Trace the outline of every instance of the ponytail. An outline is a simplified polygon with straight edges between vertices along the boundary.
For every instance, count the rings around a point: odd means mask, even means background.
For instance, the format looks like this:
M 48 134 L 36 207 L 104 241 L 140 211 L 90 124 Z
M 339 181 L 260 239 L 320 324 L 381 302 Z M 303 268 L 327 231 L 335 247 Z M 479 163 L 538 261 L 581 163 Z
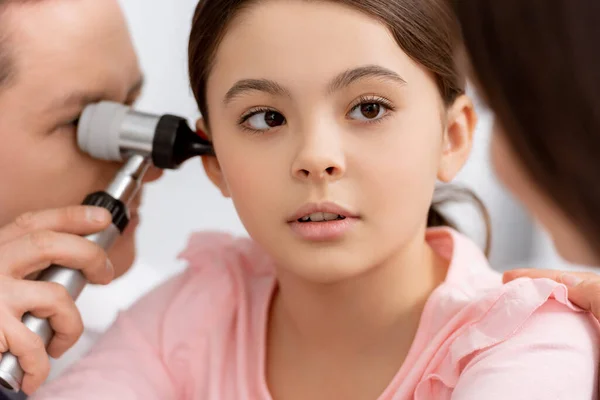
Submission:
M 484 252 L 486 256 L 489 256 L 491 241 L 491 225 L 489 213 L 487 209 L 483 203 L 475 193 L 469 189 L 455 186 L 443 186 L 436 189 L 434 195 L 434 199 L 428 213 L 427 220 L 427 228 L 440 227 L 448 227 L 453 229 L 459 231 L 457 224 L 443 214 L 439 209 L 443 206 L 451 203 L 464 202 L 468 202 L 474 205 L 481 215 L 486 229 L 486 234 Z

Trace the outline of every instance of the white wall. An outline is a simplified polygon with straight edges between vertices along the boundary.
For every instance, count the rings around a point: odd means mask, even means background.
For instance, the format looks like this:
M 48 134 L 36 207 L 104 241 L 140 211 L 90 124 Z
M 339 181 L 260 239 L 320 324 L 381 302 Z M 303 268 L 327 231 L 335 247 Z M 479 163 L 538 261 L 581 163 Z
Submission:
M 147 188 L 142 210 L 143 218 L 138 237 L 139 258 L 131 273 L 109 287 L 88 287 L 78 302 L 89 333 L 62 363 L 62 365 L 79 356 L 95 338 L 95 334 L 106 328 L 114 318 L 118 310 L 126 307 L 143 293 L 182 269 L 183 265 L 175 259 L 185 245 L 187 236 L 194 230 L 216 229 L 245 234 L 230 202 L 222 198 L 206 177 L 198 160 L 192 160 L 175 172 L 168 172 L 163 179 Z M 198 113 L 188 86 L 186 56 L 190 22 L 197 0 L 177 0 L 175 7 L 173 0 L 122 0 L 146 78 L 146 86 L 137 107 L 142 110 L 160 113 L 172 113 L 188 117 L 192 124 Z M 458 179 L 476 190 L 491 211 L 493 226 L 493 243 L 492 262 L 500 269 L 510 265 L 523 265 L 536 248 L 546 252 L 548 248 L 537 243 L 537 234 L 526 216 L 498 184 L 490 169 L 488 152 L 491 118 L 484 112 L 481 116 L 471 160 Z M 460 207 L 452 211 L 461 215 L 461 221 L 468 231 L 477 234 L 479 218 L 467 209 Z M 58 366 L 53 372 L 58 373 L 62 369 Z M 555 260 L 550 254 L 545 260 Z

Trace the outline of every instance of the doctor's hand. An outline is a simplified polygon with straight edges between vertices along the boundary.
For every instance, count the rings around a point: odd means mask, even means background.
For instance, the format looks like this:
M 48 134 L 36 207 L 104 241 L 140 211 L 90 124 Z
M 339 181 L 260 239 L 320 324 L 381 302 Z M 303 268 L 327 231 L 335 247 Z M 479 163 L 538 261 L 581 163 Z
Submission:
M 16 356 L 25 374 L 21 389 L 28 394 L 33 393 L 47 378 L 50 367 L 48 355 L 57 358 L 76 343 L 83 331 L 82 320 L 73 300 L 65 288 L 55 283 L 27 280 L 52 264 L 80 270 L 91 283 L 108 284 L 114 277 L 115 271 L 103 249 L 81 236 L 103 231 L 111 222 L 111 214 L 102 208 L 80 206 L 25 214 L 0 229 L 0 354 L 9 351 Z M 38 335 L 30 331 L 20 320 L 26 311 L 40 318 L 48 318 L 55 334 L 47 349 Z
M 600 276 L 590 272 L 570 272 L 555 270 L 525 269 L 519 269 L 505 272 L 503 278 L 505 283 L 521 277 L 538 278 L 549 278 L 568 287 L 568 296 L 571 301 L 582 309 L 589 311 L 600 321 Z

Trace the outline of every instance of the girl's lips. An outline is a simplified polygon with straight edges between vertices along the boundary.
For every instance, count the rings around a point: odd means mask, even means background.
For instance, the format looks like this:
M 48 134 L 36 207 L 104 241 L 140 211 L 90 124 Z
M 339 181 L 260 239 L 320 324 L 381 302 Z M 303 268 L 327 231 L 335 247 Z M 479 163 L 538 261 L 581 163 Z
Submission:
M 310 203 L 306 204 L 296 211 L 290 218 L 287 222 L 292 222 L 297 221 L 311 214 L 318 213 L 323 213 L 336 214 L 346 218 L 358 218 L 358 215 L 356 213 L 349 211 L 343 207 L 331 202 L 323 202 L 321 203 Z
M 288 223 L 294 233 L 304 240 L 315 242 L 323 242 L 339 240 L 353 229 L 359 221 L 359 219 L 355 217 L 345 217 L 347 218 L 328 221 L 316 222 L 305 222 L 293 221 Z

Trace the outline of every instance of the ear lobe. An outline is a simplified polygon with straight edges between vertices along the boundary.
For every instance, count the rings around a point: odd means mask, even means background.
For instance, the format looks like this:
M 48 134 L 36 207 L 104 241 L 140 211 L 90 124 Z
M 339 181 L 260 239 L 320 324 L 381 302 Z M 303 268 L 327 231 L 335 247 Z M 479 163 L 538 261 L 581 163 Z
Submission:
M 462 95 L 450 106 L 447 112 L 447 120 L 442 149 L 440 166 L 438 172 L 438 179 L 443 182 L 449 182 L 453 180 L 467 161 L 472 149 L 473 137 L 477 121 L 477 116 L 472 101 L 466 95 Z
M 224 197 L 229 198 L 230 194 L 228 186 L 221 169 L 220 164 L 216 156 L 203 156 L 202 159 L 203 166 L 208 177 L 211 181 L 221 192 Z

